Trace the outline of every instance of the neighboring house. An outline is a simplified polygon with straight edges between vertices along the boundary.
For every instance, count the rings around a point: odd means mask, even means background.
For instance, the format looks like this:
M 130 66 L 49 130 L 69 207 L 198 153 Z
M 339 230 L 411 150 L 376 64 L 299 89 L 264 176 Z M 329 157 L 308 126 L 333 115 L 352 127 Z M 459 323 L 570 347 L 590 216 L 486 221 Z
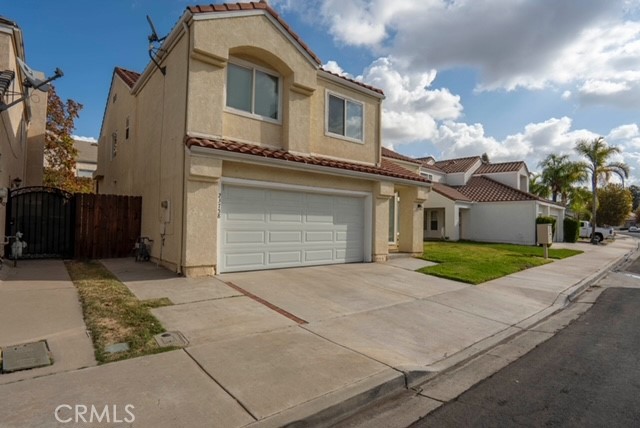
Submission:
M 42 186 L 43 170 L 44 136 L 46 117 L 47 93 L 38 91 L 17 104 L 2 109 L 0 113 L 0 126 L 4 129 L 0 130 L 0 189 L 15 188 L 19 186 Z M 17 24 L 0 16 L 0 101 L 4 107 L 18 100 L 24 95 L 28 95 L 32 90 L 24 86 L 25 77 L 18 65 L 17 58 L 25 62 L 25 51 L 22 32 Z M 6 198 L 3 197 L 0 213 L 0 242 L 4 240 L 6 212 Z M 43 77 L 41 73 L 36 74 Z
M 536 232 L 535 219 L 539 216 L 550 216 L 556 219 L 555 241 L 563 241 L 563 222 L 565 214 L 564 207 L 529 193 L 528 184 L 529 170 L 524 162 L 485 163 L 480 156 L 469 157 L 437 161 L 432 157 L 414 159 L 385 149 L 382 155 L 406 168 L 419 163 L 419 174 L 433 182 L 433 189 L 424 205 L 424 239 L 470 240 L 479 241 L 514 243 L 532 245 L 536 243 Z
M 77 177 L 92 178 L 94 172 L 97 168 L 98 152 L 98 142 L 81 139 L 76 137 L 74 140 L 74 146 L 78 152 L 75 171 Z
M 423 205 L 430 187 L 429 180 L 381 157 L 381 105 L 384 95 L 379 89 L 323 70 L 320 61 L 273 9 L 263 2 L 189 7 L 165 40 L 157 58 L 165 73 L 152 63 L 140 74 L 120 68 L 114 70 L 98 147 L 98 169 L 94 175 L 99 193 L 142 195 L 142 234 L 153 239 L 152 257 L 159 262 L 190 277 L 225 272 L 338 263 L 386 260 L 390 250 L 422 254 Z

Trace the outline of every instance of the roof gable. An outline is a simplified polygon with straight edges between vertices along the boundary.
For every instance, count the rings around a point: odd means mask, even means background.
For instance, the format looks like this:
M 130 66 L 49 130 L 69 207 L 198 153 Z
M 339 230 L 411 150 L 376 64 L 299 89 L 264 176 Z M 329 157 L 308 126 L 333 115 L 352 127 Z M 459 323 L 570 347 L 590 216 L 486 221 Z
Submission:
M 119 67 L 115 67 L 114 73 L 119 76 L 129 88 L 133 88 L 133 87 L 141 75 L 139 73 Z
M 336 77 L 347 82 L 369 90 L 380 95 L 385 95 L 382 90 L 357 80 L 340 75 L 319 67 L 322 63 L 320 59 L 289 25 L 282 18 L 267 2 L 247 2 L 243 3 L 228 3 L 188 6 L 186 10 L 195 16 L 208 14 L 233 15 L 231 16 L 254 14 L 263 14 L 273 19 L 289 37 L 300 49 L 304 53 L 314 62 L 319 71 L 325 73 L 329 76 Z

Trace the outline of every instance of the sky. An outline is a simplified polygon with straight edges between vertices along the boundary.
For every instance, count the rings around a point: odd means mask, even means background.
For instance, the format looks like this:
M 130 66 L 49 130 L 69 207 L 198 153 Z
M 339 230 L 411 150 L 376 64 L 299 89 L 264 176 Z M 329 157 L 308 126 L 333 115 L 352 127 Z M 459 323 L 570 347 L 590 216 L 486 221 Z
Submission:
M 640 184 L 640 0 L 270 0 L 270 4 L 321 59 L 325 68 L 383 89 L 387 98 L 383 101 L 383 145 L 415 158 L 430 155 L 439 160 L 487 153 L 492 162 L 525 160 L 531 171 L 539 170 L 538 163 L 550 153 L 568 154 L 577 160 L 573 148 L 577 140 L 601 136 L 623 151 L 617 159 L 631 166 L 631 183 Z M 151 15 L 160 36 L 168 33 L 193 0 L 76 0 L 54 1 L 30 0 L 0 0 L 0 14 L 18 23 L 24 34 L 27 64 L 49 76 L 57 66 L 66 74 L 55 83 L 59 95 L 85 105 L 76 122 L 75 135 L 98 139 L 106 100 L 115 65 L 140 72 L 149 64 L 146 15 Z

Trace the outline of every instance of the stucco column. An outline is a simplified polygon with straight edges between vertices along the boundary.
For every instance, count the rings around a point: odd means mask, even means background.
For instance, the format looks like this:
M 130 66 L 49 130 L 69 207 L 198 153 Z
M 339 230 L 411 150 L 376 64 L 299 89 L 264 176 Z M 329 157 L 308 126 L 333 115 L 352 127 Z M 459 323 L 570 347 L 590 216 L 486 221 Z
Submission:
M 288 151 L 306 154 L 310 152 L 309 141 L 310 140 L 307 136 L 311 135 L 311 96 L 314 92 L 312 89 L 297 85 L 293 82 L 291 77 L 286 79 L 285 88 L 290 88 L 284 92 L 283 101 L 284 116 L 283 125 L 283 148 Z
M 184 227 L 184 236 L 182 256 L 182 271 L 187 277 L 212 275 L 216 274 L 217 254 L 218 204 L 220 189 L 220 179 L 222 172 L 222 161 L 208 156 L 194 154 L 187 150 L 185 174 L 185 207 L 183 229 Z
M 389 241 L 388 237 L 389 227 L 389 204 L 391 199 L 394 195 L 394 184 L 387 182 L 379 182 L 375 184 L 374 213 L 374 220 L 375 224 L 374 228 L 373 251 L 373 261 L 378 262 L 386 262 L 389 251 Z
M 399 221 L 400 225 L 399 230 L 399 251 L 416 255 L 421 255 L 423 252 L 423 228 L 424 210 L 422 206 L 427 198 L 426 189 L 417 187 L 404 187 L 399 189 Z

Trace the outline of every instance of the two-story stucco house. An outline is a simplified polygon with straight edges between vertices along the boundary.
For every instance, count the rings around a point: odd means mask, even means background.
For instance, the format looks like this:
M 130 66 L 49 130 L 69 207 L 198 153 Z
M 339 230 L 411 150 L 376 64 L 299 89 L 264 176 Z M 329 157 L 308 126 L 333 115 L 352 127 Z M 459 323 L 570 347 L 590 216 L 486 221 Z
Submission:
M 337 263 L 385 261 L 390 249 L 417 254 L 422 253 L 423 208 L 431 182 L 417 173 L 403 168 L 381 157 L 381 106 L 384 96 L 380 89 L 324 71 L 318 58 L 269 5 L 255 2 L 188 7 L 164 42 L 157 59 L 165 73 L 152 63 L 140 74 L 119 68 L 115 68 L 101 132 L 96 177 L 98 193 L 138 195 L 143 197 L 142 234 L 154 239 L 152 257 L 167 266 L 189 276 L 226 272 Z M 400 229 L 400 235 L 390 230 L 390 225 Z
M 555 217 L 556 221 L 555 241 L 563 241 L 563 223 L 565 212 L 564 207 L 529 193 L 529 171 L 524 161 L 496 163 L 485 162 L 478 156 L 437 161 L 432 157 L 414 159 L 383 148 L 383 156 L 401 166 L 419 174 L 433 182 L 433 190 L 424 205 L 424 239 L 471 240 L 478 241 L 512 243 L 532 245 L 536 244 L 536 217 L 541 216 Z
M 4 129 L 0 130 L 0 188 L 5 194 L 6 190 L 22 186 L 42 186 L 47 97 L 47 93 L 39 91 L 31 97 L 33 89 L 24 86 L 25 76 L 18 64 L 18 60 L 25 62 L 25 49 L 22 30 L 16 23 L 0 16 L 0 127 Z M 3 226 L 0 233 L 0 242 L 4 241 L 6 212 L 6 205 L 1 205 L 0 210 L 0 222 Z M 45 78 L 41 72 L 35 72 L 38 77 Z

